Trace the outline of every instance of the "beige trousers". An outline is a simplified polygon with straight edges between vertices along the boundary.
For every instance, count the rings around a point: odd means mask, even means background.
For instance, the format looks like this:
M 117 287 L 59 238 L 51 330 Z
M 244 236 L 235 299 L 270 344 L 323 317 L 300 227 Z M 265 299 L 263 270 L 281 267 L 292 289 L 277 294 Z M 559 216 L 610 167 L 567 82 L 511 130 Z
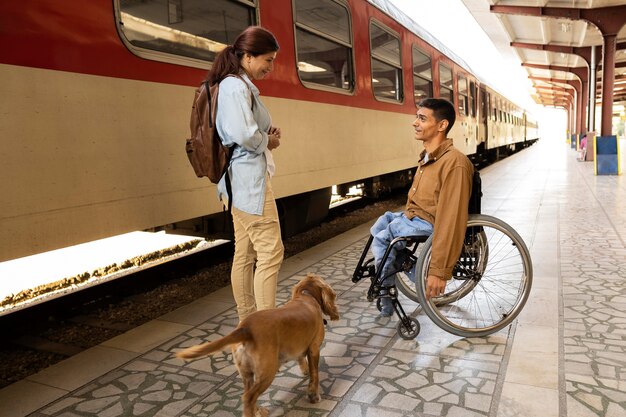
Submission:
M 269 179 L 267 179 L 263 215 L 255 215 L 244 212 L 233 207 L 232 211 L 235 239 L 235 250 L 231 274 L 231 283 L 240 321 L 257 310 L 274 308 L 278 274 L 283 259 L 284 251 L 277 209 Z

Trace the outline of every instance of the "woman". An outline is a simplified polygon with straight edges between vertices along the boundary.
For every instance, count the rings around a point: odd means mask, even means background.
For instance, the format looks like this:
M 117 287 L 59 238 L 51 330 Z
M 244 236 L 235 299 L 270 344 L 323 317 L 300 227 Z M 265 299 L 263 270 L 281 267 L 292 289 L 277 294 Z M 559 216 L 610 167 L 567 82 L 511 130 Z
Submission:
M 277 209 L 270 182 L 276 168 L 270 151 L 280 145 L 281 129 L 272 126 L 270 114 L 260 99 L 259 91 L 252 81 L 262 79 L 273 70 L 273 65 L 279 46 L 273 34 L 259 26 L 252 26 L 243 31 L 234 42 L 218 54 L 208 75 L 209 83 L 219 83 L 216 124 L 220 137 L 226 146 L 234 146 L 228 172 L 232 186 L 232 213 L 235 236 L 235 250 L 231 274 L 231 281 L 240 321 L 257 310 L 274 308 L 278 273 L 284 252 Z M 218 197 L 227 205 L 226 181 L 223 177 L 218 185 Z

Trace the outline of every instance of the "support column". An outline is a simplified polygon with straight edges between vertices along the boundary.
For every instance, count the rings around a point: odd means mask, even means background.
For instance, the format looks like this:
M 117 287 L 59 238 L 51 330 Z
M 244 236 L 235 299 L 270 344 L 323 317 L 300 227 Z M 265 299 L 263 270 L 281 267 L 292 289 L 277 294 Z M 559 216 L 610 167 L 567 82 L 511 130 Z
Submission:
M 588 118 L 589 122 L 588 126 L 590 131 L 596 131 L 595 120 L 595 116 L 597 88 L 596 83 L 597 61 L 596 46 L 592 46 L 591 49 L 590 69 L 589 86 L 589 95 Z
M 616 41 L 617 35 L 613 34 L 608 35 L 604 35 L 603 62 L 602 93 L 602 109 L 601 132 L 601 136 L 608 136 L 612 135 L 613 98 L 614 88 L 615 66 Z

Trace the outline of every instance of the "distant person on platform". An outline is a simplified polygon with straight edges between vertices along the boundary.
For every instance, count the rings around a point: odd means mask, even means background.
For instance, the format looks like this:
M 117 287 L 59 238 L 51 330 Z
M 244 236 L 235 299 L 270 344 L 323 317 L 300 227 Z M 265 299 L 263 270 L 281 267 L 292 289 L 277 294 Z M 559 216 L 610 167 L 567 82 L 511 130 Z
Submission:
M 468 207 L 471 191 L 474 167 L 466 156 L 453 146 L 453 140 L 446 137 L 455 123 L 456 115 L 454 107 L 449 101 L 443 99 L 427 98 L 418 103 L 417 117 L 413 123 L 415 130 L 415 139 L 423 143 L 424 149 L 419 158 L 418 167 L 411 187 L 409 191 L 405 210 L 401 212 L 388 212 L 381 216 L 371 228 L 371 233 L 374 238 L 371 246 L 377 268 L 383 268 L 382 277 L 392 272 L 396 251 L 401 248 L 397 244 L 384 265 L 380 265 L 384 252 L 393 239 L 400 236 L 421 235 L 429 236 L 433 234 L 431 262 L 428 271 L 426 291 L 427 298 L 436 297 L 444 293 L 447 281 L 451 278 L 453 268 L 457 261 L 461 251 L 468 218 Z M 390 297 L 382 296 L 381 301 L 381 316 L 392 316 L 393 306 Z M 395 274 L 384 280 L 383 285 L 393 285 Z
M 582 138 L 580 144 L 580 150 L 579 161 L 584 161 L 586 160 L 587 142 L 587 134 L 585 134 Z

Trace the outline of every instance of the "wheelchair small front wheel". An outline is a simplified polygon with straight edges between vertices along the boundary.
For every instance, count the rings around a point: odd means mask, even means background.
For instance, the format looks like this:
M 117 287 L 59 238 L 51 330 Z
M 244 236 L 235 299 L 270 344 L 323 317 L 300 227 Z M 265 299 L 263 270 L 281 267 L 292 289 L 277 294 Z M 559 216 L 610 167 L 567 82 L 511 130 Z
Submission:
M 417 261 L 418 275 L 416 290 L 419 301 L 424 311 L 433 322 L 445 331 L 463 337 L 476 337 L 488 335 L 500 330 L 508 325 L 518 316 L 527 300 L 531 289 L 533 273 L 529 251 L 519 234 L 510 226 L 499 219 L 484 215 L 471 215 L 468 220 L 467 231 L 460 257 L 454 269 L 454 275 L 447 285 L 443 296 L 426 300 L 426 284 L 432 248 L 432 237 L 424 244 L 424 248 Z
M 407 340 L 411 340 L 415 338 L 419 333 L 421 328 L 419 322 L 415 318 L 407 316 L 399 321 L 397 326 L 397 330 L 398 334 L 402 339 Z

